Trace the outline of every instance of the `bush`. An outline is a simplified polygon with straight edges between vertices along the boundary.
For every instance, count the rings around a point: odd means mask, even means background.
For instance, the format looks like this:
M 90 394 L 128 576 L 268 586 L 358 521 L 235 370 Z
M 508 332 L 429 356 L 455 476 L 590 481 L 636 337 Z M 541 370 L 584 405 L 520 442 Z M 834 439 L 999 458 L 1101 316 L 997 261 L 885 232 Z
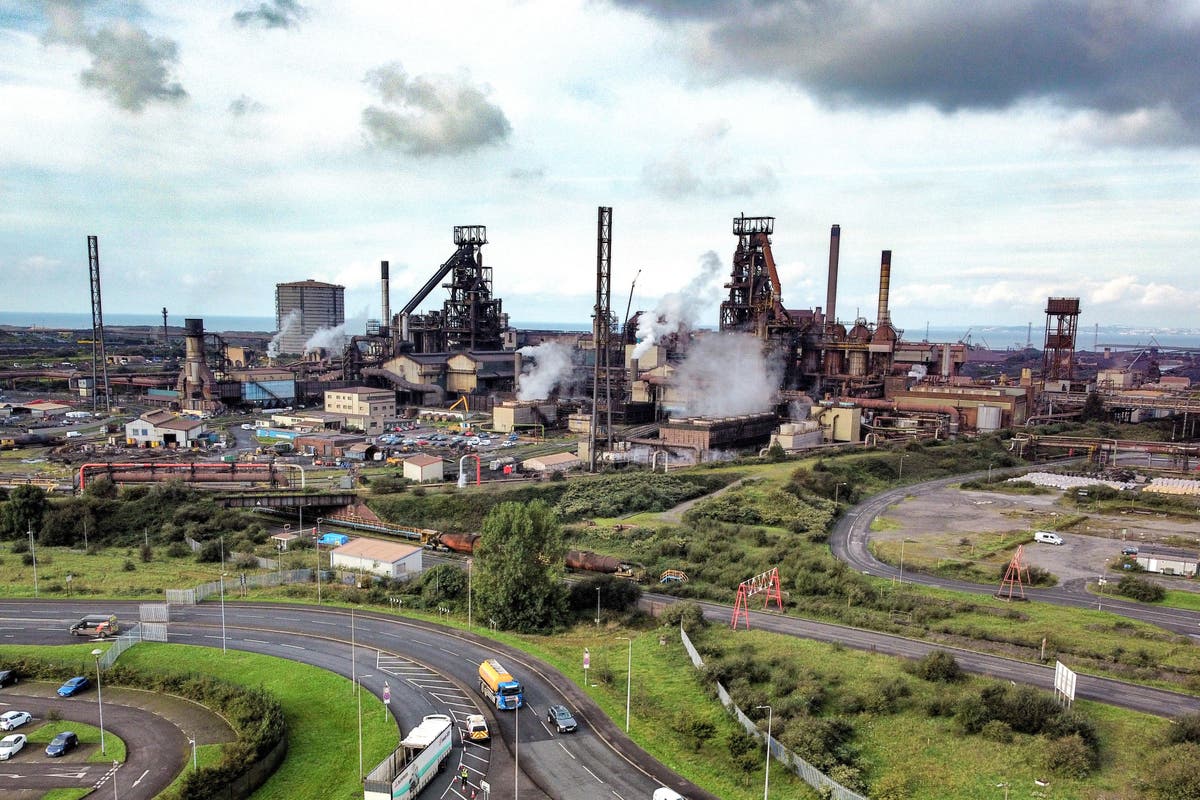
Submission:
M 704 617 L 702 606 L 693 601 L 685 601 L 675 603 L 667 607 L 660 616 L 660 620 L 663 627 L 679 627 L 681 623 L 685 630 L 695 631 L 707 627 L 707 621 Z
M 127 572 L 131 572 L 136 570 L 136 566 L 132 560 L 127 559 L 123 562 L 122 567 L 123 571 Z
M 166 555 L 171 558 L 181 558 L 189 556 L 192 554 L 191 548 L 182 541 L 174 541 L 166 548 Z
M 941 650 L 934 650 L 919 660 L 911 670 L 917 676 L 925 680 L 933 682 L 949 683 L 961 681 L 964 676 L 963 671 L 956 659 L 951 653 Z
M 1046 769 L 1063 776 L 1075 778 L 1085 778 L 1098 764 L 1098 754 L 1077 733 L 1069 736 L 1052 740 L 1046 744 L 1042 751 Z
M 153 559 L 153 548 L 147 544 L 143 544 L 139 550 L 140 557 L 143 563 L 150 563 Z
M 705 742 L 709 741 L 716 733 L 716 725 L 711 720 L 699 716 L 689 710 L 683 710 L 678 713 L 675 720 L 675 729 L 681 733 L 690 744 L 694 752 L 698 752 Z
M 1117 586 L 1117 593 L 1123 596 L 1143 602 L 1158 602 L 1165 598 L 1166 591 L 1162 586 L 1149 580 L 1130 575 L 1122 577 Z
M 984 724 L 980 732 L 981 736 L 990 741 L 1001 743 L 1010 743 L 1013 739 L 1013 733 L 1011 728 L 1008 724 L 998 720 L 992 720 Z
M 1200 745 L 1200 714 L 1193 714 L 1174 719 L 1174 724 L 1168 729 L 1167 740 L 1169 744 L 1191 743 Z

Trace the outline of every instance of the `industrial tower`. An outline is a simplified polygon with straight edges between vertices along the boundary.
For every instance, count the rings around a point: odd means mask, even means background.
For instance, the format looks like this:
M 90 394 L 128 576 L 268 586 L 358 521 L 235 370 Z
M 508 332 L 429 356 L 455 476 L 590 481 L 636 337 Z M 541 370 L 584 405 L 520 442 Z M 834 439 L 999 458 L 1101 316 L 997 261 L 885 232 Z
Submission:
M 98 236 L 87 236 L 87 242 L 89 257 L 92 321 L 92 373 L 93 395 L 93 412 L 97 411 L 98 395 L 103 392 L 105 412 L 111 412 L 111 400 L 104 341 L 104 331 L 102 309 L 100 271 L 98 249 Z
M 1046 311 L 1046 326 L 1042 376 L 1044 381 L 1059 380 L 1072 381 L 1075 344 L 1080 305 L 1079 298 L 1063 297 L 1058 298 L 1052 297 L 1047 300 Z
M 611 235 L 612 207 L 598 207 L 597 238 L 596 302 L 593 319 L 594 366 L 593 375 L 593 401 L 589 432 L 589 469 L 595 472 L 597 435 L 602 381 L 604 386 L 604 407 L 606 416 L 603 437 L 607 448 L 611 448 L 612 436 L 612 395 L 611 376 L 612 346 L 616 321 L 611 312 Z

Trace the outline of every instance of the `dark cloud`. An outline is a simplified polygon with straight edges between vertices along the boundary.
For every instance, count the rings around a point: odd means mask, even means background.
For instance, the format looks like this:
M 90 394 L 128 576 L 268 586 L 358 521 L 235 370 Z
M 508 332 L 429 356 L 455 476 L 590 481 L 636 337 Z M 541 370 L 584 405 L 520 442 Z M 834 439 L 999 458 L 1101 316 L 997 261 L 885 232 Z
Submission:
M 1066 109 L 1096 113 L 1125 123 L 1125 140 L 1130 115 L 1152 110 L 1155 121 L 1147 124 L 1146 141 L 1163 142 L 1171 118 L 1178 120 L 1174 136 L 1200 142 L 1200 71 L 1193 66 L 1200 48 L 1200 15 L 1183 0 L 1144 3 L 1091 0 L 768 0 L 690 3 L 683 0 L 611 0 L 616 4 L 673 25 L 688 35 L 698 70 L 710 79 L 761 77 L 793 82 L 831 104 L 895 107 L 926 103 L 948 113 L 963 109 L 1003 109 L 1024 101 L 1047 101 Z
M 290 29 L 298 26 L 301 21 L 308 16 L 308 10 L 294 0 L 271 0 L 271 2 L 264 2 L 255 7 L 249 8 L 236 12 L 233 16 L 233 22 L 242 27 L 256 25 L 268 28 Z
M 228 110 L 233 116 L 245 116 L 251 114 L 258 113 L 265 110 L 265 105 L 244 94 L 230 102 Z
M 137 113 L 153 102 L 180 102 L 188 96 L 180 83 L 171 80 L 171 70 L 178 60 L 178 46 L 172 39 L 151 36 L 147 31 L 126 20 L 119 19 L 109 25 L 93 31 L 85 24 L 82 11 L 91 4 L 84 2 L 60 2 L 46 3 L 46 12 L 49 25 L 43 40 L 48 44 L 59 43 L 84 49 L 92 56 L 91 66 L 80 74 L 81 83 L 86 87 L 101 90 L 120 108 Z
M 382 106 L 368 106 L 362 113 L 363 127 L 370 141 L 381 148 L 398 150 L 416 156 L 457 155 L 505 141 L 512 129 L 501 108 L 488 101 L 486 91 L 455 77 L 439 75 L 408 76 L 399 64 L 390 64 L 370 71 L 364 81 L 379 94 Z

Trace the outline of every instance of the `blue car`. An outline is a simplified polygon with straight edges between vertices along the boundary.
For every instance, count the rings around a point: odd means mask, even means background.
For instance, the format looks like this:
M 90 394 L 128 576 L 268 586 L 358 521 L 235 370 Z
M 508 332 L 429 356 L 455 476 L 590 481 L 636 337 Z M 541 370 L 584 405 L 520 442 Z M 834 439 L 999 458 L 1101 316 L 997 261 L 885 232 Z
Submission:
M 83 676 L 78 676 L 72 678 L 67 681 L 57 690 L 57 694 L 61 697 L 72 697 L 90 686 L 90 682 L 88 678 Z
M 76 733 L 70 731 L 66 731 L 58 734 L 45 749 L 46 756 L 55 757 L 63 756 L 78 746 L 79 742 Z

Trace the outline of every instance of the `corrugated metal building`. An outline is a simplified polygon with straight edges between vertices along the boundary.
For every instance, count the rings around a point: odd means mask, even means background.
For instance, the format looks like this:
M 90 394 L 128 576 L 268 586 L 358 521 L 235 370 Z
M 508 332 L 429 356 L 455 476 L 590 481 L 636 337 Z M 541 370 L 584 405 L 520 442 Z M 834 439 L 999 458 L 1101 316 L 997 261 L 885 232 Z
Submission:
M 336 327 L 344 323 L 344 286 L 309 280 L 276 284 L 276 328 L 281 334 L 277 345 L 281 353 L 302 354 L 306 343 L 318 330 Z

